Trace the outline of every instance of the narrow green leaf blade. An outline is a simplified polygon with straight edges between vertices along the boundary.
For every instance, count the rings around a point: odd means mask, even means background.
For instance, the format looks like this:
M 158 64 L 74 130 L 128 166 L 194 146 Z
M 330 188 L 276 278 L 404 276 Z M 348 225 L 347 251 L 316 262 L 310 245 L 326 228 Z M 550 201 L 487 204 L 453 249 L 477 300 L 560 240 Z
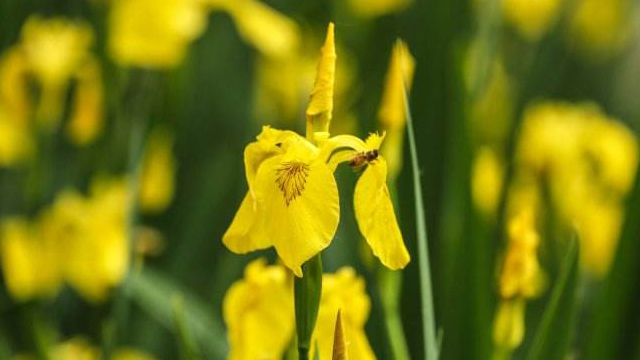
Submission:
M 186 318 L 183 298 L 181 294 L 172 295 L 172 303 L 175 327 L 174 331 L 177 338 L 180 351 L 180 356 L 181 360 L 203 360 L 199 352 L 191 331 L 186 322 Z
M 427 230 L 421 183 L 420 180 L 420 170 L 418 162 L 417 150 L 412 118 L 406 88 L 403 81 L 403 93 L 405 110 L 407 121 L 408 138 L 411 158 L 415 203 L 415 207 L 418 249 L 418 255 L 421 301 L 421 307 L 423 331 L 423 338 L 425 350 L 425 358 L 428 360 L 437 360 L 439 352 L 437 346 L 431 276 L 430 271 Z
M 184 310 L 184 320 L 185 326 L 192 330 L 195 340 L 209 358 L 225 358 L 228 350 L 225 333 L 220 320 L 215 318 L 201 299 L 185 290 L 162 274 L 147 268 L 131 276 L 129 297 L 153 318 L 168 329 L 172 330 L 174 326 L 174 317 L 172 299 L 172 295 L 181 294 Z
M 544 359 L 549 360 L 559 360 L 566 359 L 574 327 L 574 321 L 576 309 L 576 288 L 579 271 L 578 250 L 577 239 L 571 239 L 558 278 L 555 284 L 539 325 L 525 359 L 530 360 Z

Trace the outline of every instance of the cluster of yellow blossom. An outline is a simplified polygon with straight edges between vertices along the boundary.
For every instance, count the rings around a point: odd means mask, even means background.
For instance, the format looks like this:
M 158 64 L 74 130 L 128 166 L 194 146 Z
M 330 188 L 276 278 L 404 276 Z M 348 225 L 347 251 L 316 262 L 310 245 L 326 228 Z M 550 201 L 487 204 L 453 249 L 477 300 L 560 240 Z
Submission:
M 99 349 L 90 344 L 89 342 L 80 337 L 76 337 L 57 344 L 51 348 L 47 358 L 54 360 L 98 360 L 103 358 Z M 115 351 L 115 353 L 111 356 L 110 360 L 154 360 L 155 358 L 148 354 L 139 350 L 131 348 L 122 348 Z M 30 355 L 17 355 L 12 360 L 33 360 L 37 357 Z
M 516 176 L 514 182 L 512 208 L 517 207 L 523 197 L 529 198 L 528 204 L 540 203 L 541 186 L 548 186 L 552 203 L 565 226 L 575 226 L 581 241 L 582 264 L 594 275 L 603 275 L 607 270 L 616 246 L 623 218 L 623 202 L 633 182 L 638 162 L 638 140 L 622 123 L 603 114 L 597 107 L 588 104 L 580 105 L 547 102 L 533 105 L 526 109 L 516 156 Z
M 128 218 L 129 199 L 124 181 L 103 180 L 93 183 L 89 197 L 85 197 L 74 191 L 65 191 L 60 194 L 52 206 L 41 212 L 36 221 L 32 221 L 22 218 L 4 218 L 0 224 L 0 254 L 2 270 L 8 290 L 15 299 L 22 301 L 37 297 L 50 296 L 55 294 L 64 280 L 86 298 L 93 301 L 100 301 L 106 297 L 110 289 L 119 283 L 127 271 L 129 260 L 128 229 Z
M 579 47 L 596 57 L 605 57 L 622 49 L 631 37 L 634 23 L 632 20 L 635 4 L 628 0 L 579 0 L 575 6 L 569 25 L 569 39 Z
M 280 359 L 293 339 L 294 329 L 293 280 L 284 266 L 277 265 L 267 266 L 263 260 L 257 260 L 250 263 L 245 270 L 244 278 L 234 283 L 227 293 L 224 300 L 224 317 L 229 333 L 230 353 L 228 359 L 237 360 Z M 370 301 L 366 293 L 363 278 L 358 278 L 352 268 L 343 268 L 334 274 L 324 274 L 318 319 L 315 331 L 312 338 L 312 344 L 319 347 L 320 359 L 331 359 L 334 331 L 337 312 L 341 312 L 342 322 L 349 358 L 353 360 L 371 360 L 376 358 L 364 333 L 364 325 L 369 315 Z
M 68 90 L 72 81 L 77 83 L 69 119 L 67 123 L 67 133 L 72 141 L 79 145 L 83 145 L 93 140 L 102 126 L 103 89 L 100 66 L 97 60 L 89 51 L 93 36 L 92 31 L 87 24 L 60 18 L 45 19 L 33 15 L 24 24 L 19 43 L 5 51 L 0 59 L 0 165 L 12 165 L 25 159 L 32 153 L 34 145 L 32 137 L 37 125 L 38 130 L 53 131 L 58 124 L 63 113 Z M 32 97 L 30 86 L 31 81 L 37 85 L 37 97 Z
M 329 136 L 329 128 L 331 117 L 336 57 L 332 24 L 330 24 L 318 68 L 318 73 L 307 111 L 307 139 L 291 131 L 283 131 L 265 127 L 255 141 L 246 146 L 244 154 L 246 175 L 249 189 L 231 225 L 223 237 L 224 244 L 231 250 L 238 253 L 244 253 L 273 246 L 286 266 L 298 276 L 302 276 L 301 265 L 329 245 L 337 229 L 339 218 L 339 205 L 338 190 L 333 174 L 339 164 L 345 162 L 356 168 L 366 166 L 356 185 L 354 197 L 354 205 L 357 222 L 367 242 L 381 262 L 390 269 L 403 268 L 410 260 L 399 229 L 387 186 L 387 164 L 378 151 L 384 137 L 372 133 L 365 142 L 352 135 Z
M 499 293 L 501 301 L 495 318 L 493 335 L 494 341 L 500 348 L 510 350 L 515 349 L 522 341 L 524 334 L 524 309 L 526 300 L 538 296 L 543 288 L 544 278 L 539 265 L 536 253 L 539 241 L 535 228 L 533 211 L 526 209 L 510 220 L 508 230 L 508 243 L 499 278 Z
M 111 2 L 109 42 L 110 53 L 120 65 L 162 69 L 174 67 L 180 64 L 186 55 L 188 47 L 205 30 L 208 13 L 213 10 L 222 10 L 228 12 L 236 24 L 241 35 L 262 53 L 272 57 L 288 56 L 297 47 L 299 35 L 297 25 L 291 20 L 257 0 L 115 0 Z
M 631 37 L 634 23 L 633 18 L 634 10 L 637 6 L 634 2 L 627 0 L 577 0 L 573 1 L 563 0 L 500 0 L 500 10 L 504 18 L 521 36 L 530 41 L 537 41 L 549 32 L 560 19 L 566 19 L 566 27 L 563 23 L 562 29 L 566 28 L 566 40 L 573 46 L 595 58 L 605 58 L 623 48 L 628 42 Z M 473 0 L 480 13 L 489 5 L 487 0 Z

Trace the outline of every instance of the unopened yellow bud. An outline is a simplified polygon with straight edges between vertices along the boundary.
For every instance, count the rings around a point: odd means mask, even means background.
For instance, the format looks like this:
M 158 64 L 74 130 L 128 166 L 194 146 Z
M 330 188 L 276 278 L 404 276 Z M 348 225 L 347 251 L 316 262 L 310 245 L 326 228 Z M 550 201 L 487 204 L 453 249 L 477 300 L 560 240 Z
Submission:
M 335 75 L 336 54 L 335 50 L 334 29 L 334 24 L 330 23 L 328 27 L 326 39 L 324 45 L 321 50 L 321 58 L 318 65 L 317 74 L 313 89 L 310 98 L 310 102 L 306 111 L 307 125 L 307 137 L 310 138 L 314 131 L 323 131 L 328 132 L 333 110 L 333 98 Z
M 332 360 L 348 360 L 347 348 L 345 336 L 342 325 L 341 313 L 339 310 L 336 319 L 335 329 L 334 333 L 333 354 Z
M 518 347 L 522 342 L 524 334 L 524 300 L 520 299 L 504 301 L 499 305 L 494 322 L 493 333 L 493 339 L 496 345 L 505 350 L 512 350 Z

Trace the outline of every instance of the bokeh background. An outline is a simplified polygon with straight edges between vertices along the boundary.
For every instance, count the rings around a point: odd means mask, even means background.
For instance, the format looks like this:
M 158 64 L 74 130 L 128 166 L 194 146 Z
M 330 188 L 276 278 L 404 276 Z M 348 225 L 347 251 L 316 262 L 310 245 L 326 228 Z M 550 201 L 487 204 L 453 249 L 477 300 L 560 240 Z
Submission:
M 499 276 L 508 243 L 507 223 L 520 205 L 534 209 L 539 240 L 537 251 L 544 285 L 536 296 L 527 297 L 524 337 L 513 352 L 513 358 L 531 358 L 531 348 L 545 349 L 536 359 L 640 359 L 640 224 L 640 190 L 636 178 L 640 121 L 640 8 L 634 0 L 268 0 L 51 0 L 0 0 L 0 215 L 4 224 L 0 240 L 3 275 L 0 285 L 0 360 L 29 353 L 46 359 L 47 349 L 64 340 L 81 338 L 107 355 L 122 347 L 139 349 L 161 360 L 181 358 L 181 317 L 204 359 L 224 359 L 228 350 L 222 303 L 228 287 L 243 276 L 244 265 L 260 256 L 276 262 L 273 249 L 237 256 L 220 242 L 246 191 L 242 149 L 267 125 L 304 132 L 306 108 L 328 22 L 335 22 L 337 61 L 333 132 L 360 135 L 382 130 L 378 114 L 394 42 L 402 38 L 416 62 L 409 98 L 416 137 L 428 232 L 435 318 L 441 341 L 440 359 L 489 359 L 495 356 L 494 319 L 502 303 Z M 351 202 L 355 173 L 345 166 L 336 172 L 341 194 L 341 222 L 335 239 L 323 255 L 325 272 L 349 265 L 365 278 L 372 305 L 366 331 L 378 359 L 392 359 L 376 276 L 366 261 Z M 411 359 L 424 359 L 412 172 L 405 143 L 404 166 L 394 186 L 397 216 L 413 260 L 403 272 L 400 302 L 402 324 Z M 79 251 L 60 234 L 59 242 L 26 245 L 11 239 L 38 231 L 69 231 L 54 214 L 76 211 L 105 222 L 89 225 L 92 235 L 117 231 L 127 241 L 116 245 L 99 239 Z M 69 272 L 61 286 L 39 279 L 55 272 Z M 574 245 L 579 249 L 579 262 L 567 265 Z M 111 259 L 124 246 L 131 258 Z M 121 191 L 137 194 L 131 205 Z M 539 329 L 550 326 L 550 333 L 539 335 Z

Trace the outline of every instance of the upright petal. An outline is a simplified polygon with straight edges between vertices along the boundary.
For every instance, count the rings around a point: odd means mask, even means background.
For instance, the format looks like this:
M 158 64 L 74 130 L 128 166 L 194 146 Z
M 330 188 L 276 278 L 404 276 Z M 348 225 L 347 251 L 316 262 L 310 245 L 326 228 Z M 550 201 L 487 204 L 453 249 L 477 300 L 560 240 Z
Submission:
M 268 158 L 283 153 L 290 142 L 299 142 L 304 139 L 295 132 L 283 130 L 274 129 L 268 126 L 264 126 L 260 134 L 256 138 L 256 140 L 245 147 L 244 154 L 245 172 L 250 191 L 254 196 L 254 185 L 256 174 L 261 163 Z
M 354 196 L 355 215 L 361 232 L 374 253 L 385 266 L 393 270 L 404 268 L 411 258 L 404 244 L 394 211 L 393 206 L 386 183 L 387 167 L 385 160 L 380 157 L 368 165 L 356 185 Z
M 299 157 L 295 150 L 284 155 L 269 158 L 261 165 L 256 178 L 256 192 L 258 203 L 258 211 L 264 218 L 264 233 L 273 243 L 279 255 L 287 266 L 298 276 L 302 276 L 301 265 L 310 258 L 328 246 L 336 231 L 339 218 L 339 202 L 337 186 L 331 170 L 323 161 L 309 161 L 309 158 Z
M 226 247 L 233 252 L 242 254 L 252 251 L 267 248 L 273 244 L 259 231 L 260 228 L 257 215 L 253 205 L 254 201 L 251 194 L 247 192 L 231 224 L 223 237 L 223 242 Z
M 334 87 L 336 58 L 334 36 L 334 26 L 331 22 L 328 27 L 325 43 L 321 50 L 321 58 L 318 67 L 316 78 L 308 107 L 306 111 L 307 123 L 307 135 L 316 131 L 321 131 L 328 132 L 333 110 L 333 97 Z

